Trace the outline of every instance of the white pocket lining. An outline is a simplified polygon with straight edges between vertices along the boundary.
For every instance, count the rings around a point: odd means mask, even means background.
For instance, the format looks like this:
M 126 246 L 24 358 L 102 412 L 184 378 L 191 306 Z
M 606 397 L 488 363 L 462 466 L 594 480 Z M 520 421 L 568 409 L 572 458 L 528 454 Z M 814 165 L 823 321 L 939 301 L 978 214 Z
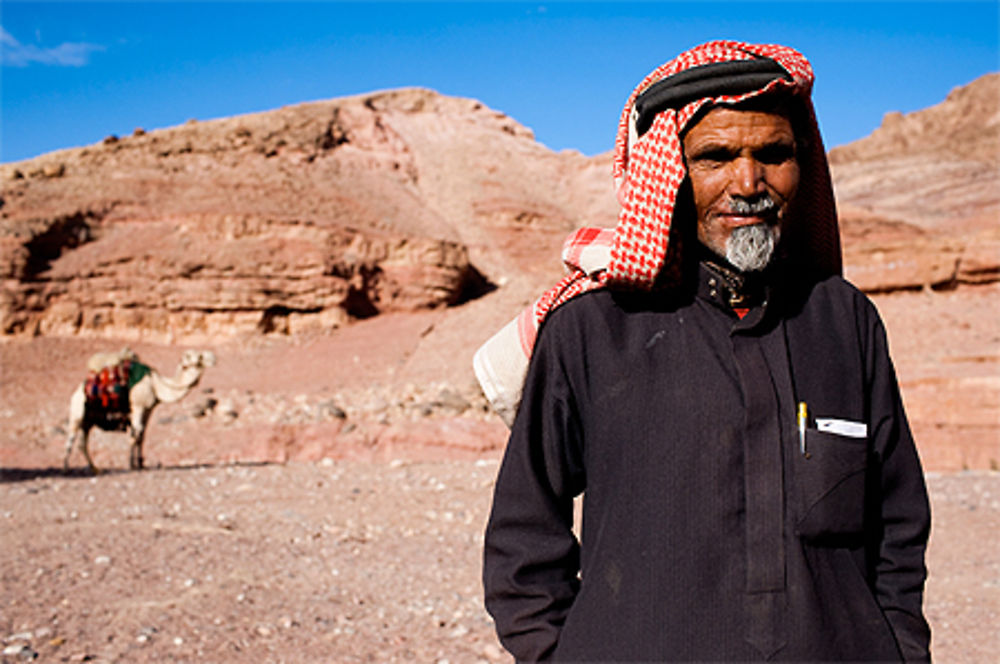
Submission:
M 818 418 L 815 420 L 817 429 L 822 432 L 826 432 L 853 438 L 863 438 L 867 437 L 867 426 L 865 423 L 833 418 Z

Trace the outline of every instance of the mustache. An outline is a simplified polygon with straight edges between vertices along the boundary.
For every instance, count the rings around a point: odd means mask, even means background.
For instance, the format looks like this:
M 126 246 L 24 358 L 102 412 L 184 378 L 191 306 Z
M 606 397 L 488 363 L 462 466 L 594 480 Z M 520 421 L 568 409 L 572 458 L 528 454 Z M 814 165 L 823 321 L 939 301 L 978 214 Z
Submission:
M 751 197 L 734 196 L 730 196 L 728 203 L 730 209 L 730 213 L 740 215 L 757 215 L 775 210 L 779 205 L 769 193 L 765 192 Z

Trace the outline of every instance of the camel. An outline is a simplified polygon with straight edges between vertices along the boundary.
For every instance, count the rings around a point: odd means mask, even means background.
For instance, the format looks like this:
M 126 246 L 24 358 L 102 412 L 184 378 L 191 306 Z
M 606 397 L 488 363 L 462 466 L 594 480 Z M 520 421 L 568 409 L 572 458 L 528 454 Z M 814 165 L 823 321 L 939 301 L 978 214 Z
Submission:
M 113 366 L 120 363 L 125 360 L 138 361 L 138 356 L 127 346 L 120 351 L 115 352 L 111 351 L 104 351 L 93 354 L 88 360 L 87 365 L 88 371 L 98 372 L 105 367 Z
M 82 382 L 73 393 L 70 400 L 68 424 L 68 436 L 63 468 L 68 470 L 74 442 L 79 437 L 79 446 L 91 471 L 96 475 L 100 472 L 93 462 L 87 447 L 89 431 L 94 426 L 107 430 L 128 431 L 131 437 L 130 466 L 131 470 L 140 470 L 143 466 L 142 446 L 146 427 L 153 409 L 160 402 L 170 403 L 179 401 L 197 384 L 206 368 L 215 364 L 215 357 L 212 352 L 189 350 L 184 353 L 175 375 L 171 378 L 165 377 L 152 368 L 128 390 L 129 413 L 127 420 L 111 421 L 101 415 L 100 410 L 88 406 Z M 135 354 L 127 348 L 117 353 L 97 353 L 88 363 L 88 368 L 95 370 L 126 358 L 135 359 Z

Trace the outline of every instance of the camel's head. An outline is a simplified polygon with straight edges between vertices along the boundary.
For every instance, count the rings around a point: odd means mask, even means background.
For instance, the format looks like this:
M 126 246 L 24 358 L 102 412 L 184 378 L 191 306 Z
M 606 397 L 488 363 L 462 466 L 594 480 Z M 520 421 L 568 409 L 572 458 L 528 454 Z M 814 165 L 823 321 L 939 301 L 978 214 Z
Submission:
M 182 357 L 181 364 L 182 369 L 199 368 L 214 366 L 216 361 L 215 355 L 210 351 L 187 350 Z

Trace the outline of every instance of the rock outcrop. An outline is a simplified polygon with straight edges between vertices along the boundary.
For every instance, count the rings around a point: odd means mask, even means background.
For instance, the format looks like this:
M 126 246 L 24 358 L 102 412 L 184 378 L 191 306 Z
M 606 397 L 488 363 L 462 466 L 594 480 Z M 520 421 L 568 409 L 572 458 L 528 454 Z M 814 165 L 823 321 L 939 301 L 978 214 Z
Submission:
M 843 231 L 847 277 L 871 293 L 922 287 L 947 288 L 962 283 L 983 283 L 1000 279 L 1000 73 L 993 73 L 952 91 L 943 102 L 927 109 L 904 115 L 897 112 L 887 113 L 880 128 L 864 139 L 831 150 L 830 157 Z
M 169 425 L 183 440 L 184 457 L 171 457 L 169 439 L 155 446 L 169 459 L 254 459 L 315 458 L 355 454 L 405 455 L 404 446 L 464 453 L 502 447 L 505 429 L 488 411 L 470 370 L 474 350 L 560 276 L 559 249 L 567 232 L 581 225 L 613 226 L 617 215 L 608 154 L 589 158 L 573 152 L 554 153 L 535 141 L 529 129 L 473 100 L 444 97 L 426 90 L 408 89 L 305 104 L 257 114 L 145 131 L 0 167 L 0 353 L 7 389 L 0 413 L 0 456 L 50 446 L 43 458 L 60 460 L 65 436 L 52 434 L 89 354 L 126 342 L 150 362 L 176 359 L 174 344 L 213 346 L 220 358 L 194 414 L 175 413 Z M 886 323 L 913 430 L 929 468 L 997 467 L 998 356 L 995 315 L 1000 276 L 1000 218 L 997 125 L 1000 78 L 994 74 L 957 90 L 938 106 L 905 116 L 893 115 L 870 137 L 831 152 L 848 278 L 872 294 Z
M 473 100 L 446 97 L 425 89 L 404 89 L 298 105 L 273 111 L 105 138 L 102 143 L 0 166 L 3 190 L 0 211 L 0 335 L 83 335 L 182 341 L 329 329 L 380 313 L 454 307 L 493 291 L 486 306 L 462 307 L 454 325 L 481 325 L 471 336 L 482 339 L 559 277 L 558 249 L 567 232 L 582 225 L 613 226 L 618 213 L 609 178 L 610 155 L 588 158 L 574 152 L 554 153 L 535 141 L 529 129 Z M 1000 280 L 1000 74 L 994 73 L 957 89 L 938 106 L 906 115 L 891 113 L 871 136 L 830 152 L 841 217 L 847 277 L 869 293 L 951 286 Z
M 378 313 L 453 306 L 539 271 L 539 257 L 579 222 L 613 213 L 613 199 L 602 167 L 598 187 L 595 161 L 574 153 L 555 154 L 535 142 L 529 129 L 473 100 L 444 97 L 428 90 L 408 89 L 300 105 L 267 112 L 109 138 L 97 145 L 52 153 L 26 162 L 4 165 L 0 239 L 0 334 L 92 335 L 171 340 L 330 328 Z M 558 262 L 550 258 L 542 272 L 550 275 Z

